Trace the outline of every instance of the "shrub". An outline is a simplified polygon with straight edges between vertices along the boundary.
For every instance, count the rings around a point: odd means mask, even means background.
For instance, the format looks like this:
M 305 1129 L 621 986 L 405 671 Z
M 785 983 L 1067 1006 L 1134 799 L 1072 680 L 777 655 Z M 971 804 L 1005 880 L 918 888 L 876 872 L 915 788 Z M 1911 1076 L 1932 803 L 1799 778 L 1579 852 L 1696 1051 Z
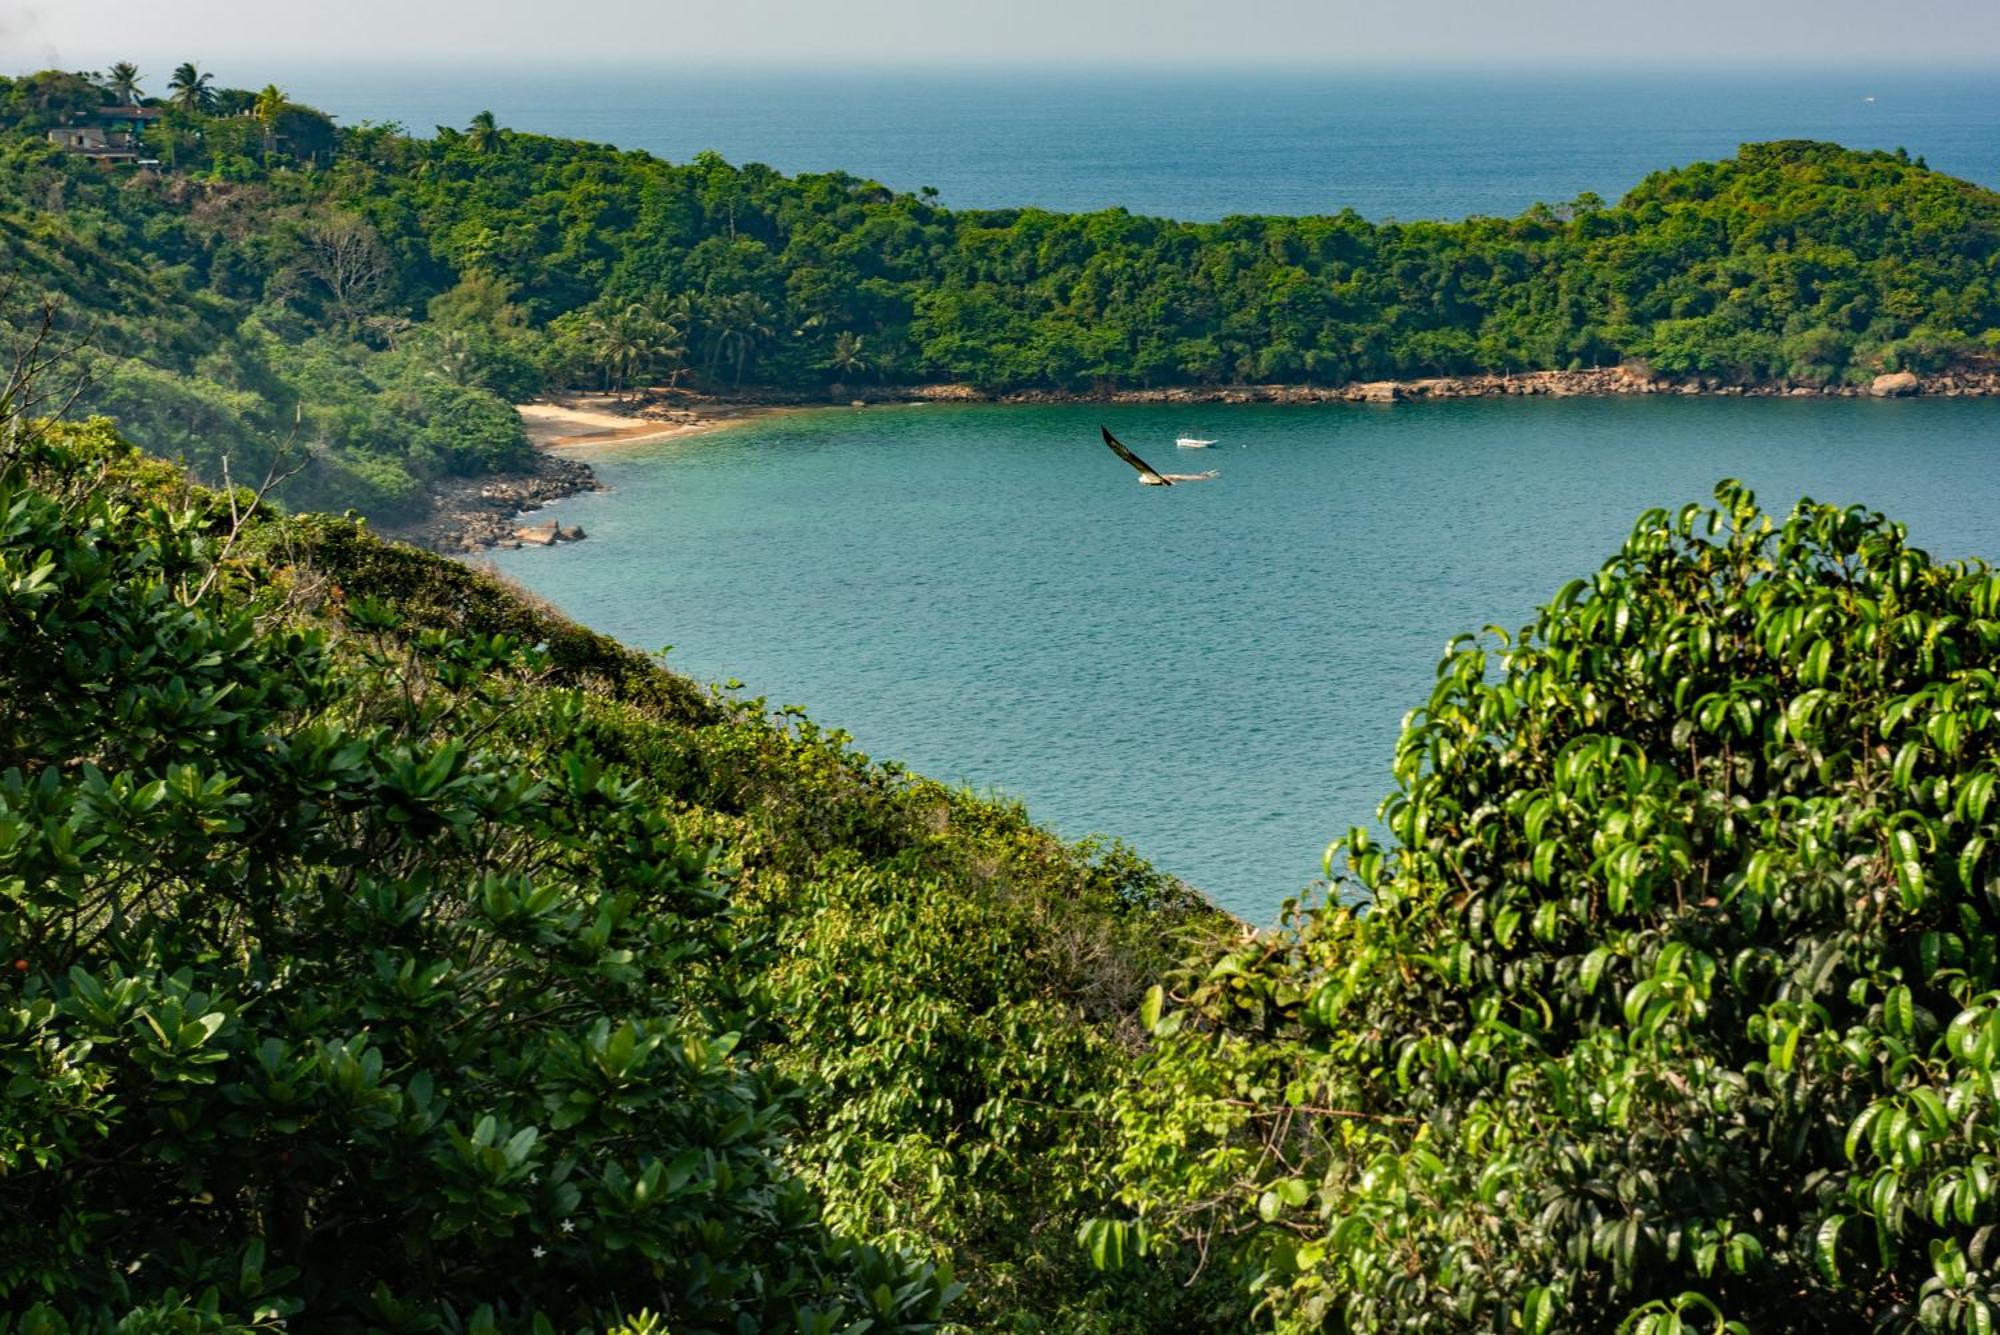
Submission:
M 0 1197 L 0 1309 L 40 1304 L 41 1328 L 308 1322 L 318 1328 L 596 1327 L 649 1307 L 679 1331 L 929 1329 L 956 1288 L 944 1272 L 832 1237 L 781 1157 L 789 1093 L 739 1046 L 764 1023 L 756 982 L 761 946 L 740 932 L 710 849 L 682 838 L 659 793 L 568 737 L 576 694 L 538 683 L 542 658 L 507 635 L 409 629 L 387 603 L 355 598 L 331 626 L 312 624 L 275 599 L 281 587 L 217 569 L 227 511 L 204 493 L 131 484 L 146 473 L 100 426 L 62 432 L 38 476 L 0 475 Z M 94 460 L 128 481 L 99 485 Z
M 1147 1003 L 1156 1043 L 1121 1097 L 1126 1217 L 1101 1219 L 1088 1233 L 1102 1262 L 1139 1249 L 1192 1245 L 1228 1258 L 1285 1329 L 1540 1331 L 1732 1320 L 1766 1331 L 1990 1329 L 1997 1304 L 2000 1110 L 2000 864 L 1994 859 L 2000 767 L 2000 575 L 1980 563 L 1937 563 L 1881 515 L 1805 502 L 1779 524 L 1728 483 L 1715 510 L 1650 511 L 1598 575 L 1569 584 L 1521 634 L 1455 644 L 1397 747 L 1397 788 L 1380 810 L 1393 844 L 1354 831 L 1328 857 L 1363 902 L 1298 908 L 1285 928 L 1220 956 Z

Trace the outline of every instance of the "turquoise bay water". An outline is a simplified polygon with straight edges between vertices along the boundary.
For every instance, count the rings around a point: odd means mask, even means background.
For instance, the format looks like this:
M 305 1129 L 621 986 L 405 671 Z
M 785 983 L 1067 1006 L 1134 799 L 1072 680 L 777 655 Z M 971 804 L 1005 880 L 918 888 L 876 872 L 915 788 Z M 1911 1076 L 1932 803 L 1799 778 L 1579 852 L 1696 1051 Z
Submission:
M 499 567 L 586 623 L 644 649 L 673 644 L 670 664 L 707 681 L 738 677 L 756 692 L 853 732 L 861 749 L 929 774 L 1023 797 L 1036 818 L 1069 835 L 1111 833 L 1257 923 L 1316 878 L 1326 841 L 1374 815 L 1402 713 L 1423 701 L 1447 638 L 1491 622 L 1518 627 L 1561 584 L 1602 564 L 1644 508 L 1707 499 L 1716 479 L 1737 475 L 1781 510 L 1802 495 L 1887 510 L 1940 556 L 2000 555 L 1999 406 L 1979 401 L 1614 400 L 1475 401 L 1394 406 L 1136 408 L 935 406 L 833 410 L 759 421 L 676 442 L 590 452 L 609 492 L 565 500 L 546 512 L 591 532 L 581 545 L 496 554 Z M 1096 441 L 1101 419 L 1159 468 L 1220 467 L 1216 482 L 1147 489 Z M 1175 449 L 1180 434 L 1220 438 L 1208 452 Z
M 597 140 L 684 160 L 705 149 L 790 172 L 843 170 L 909 191 L 931 184 L 951 207 L 1127 208 L 1137 213 L 1203 220 L 1239 213 L 1318 214 L 1351 207 L 1372 218 L 1452 218 L 1478 213 L 1512 216 L 1536 202 L 1563 202 L 1588 189 L 1614 200 L 1655 169 L 1729 155 L 1744 141 L 1801 137 L 1924 154 L 1935 168 L 2000 186 L 2000 72 L 1861 70 L 1696 72 L 1164 71 L 699 70 L 600 64 L 584 69 L 314 67 L 221 69 L 221 78 L 260 86 L 269 77 L 349 124 L 396 119 L 422 134 L 439 124 L 462 127 L 482 107 L 517 129 Z

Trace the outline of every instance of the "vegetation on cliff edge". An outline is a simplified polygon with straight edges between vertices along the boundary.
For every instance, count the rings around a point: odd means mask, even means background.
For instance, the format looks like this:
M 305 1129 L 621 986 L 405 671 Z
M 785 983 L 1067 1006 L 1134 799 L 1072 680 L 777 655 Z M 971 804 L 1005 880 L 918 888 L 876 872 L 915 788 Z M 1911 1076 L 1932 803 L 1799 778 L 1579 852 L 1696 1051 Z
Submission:
M 596 1329 L 649 1309 L 677 1332 L 927 1330 L 946 1319 L 1035 1330 L 1166 1324 L 1193 1299 L 1165 1271 L 1112 1292 L 1095 1283 L 1071 1233 L 1109 1194 L 1088 1121 L 1141 1038 L 1129 1017 L 1177 938 L 1221 921 L 1183 889 L 1115 848 L 1063 846 L 1003 807 L 867 762 L 837 735 L 708 693 L 445 560 L 378 542 L 348 519 L 236 517 L 248 498 L 202 491 L 93 424 L 28 432 L 0 473 L 0 1188 L 0 1305 L 38 1330 L 300 1324 L 322 1329 Z

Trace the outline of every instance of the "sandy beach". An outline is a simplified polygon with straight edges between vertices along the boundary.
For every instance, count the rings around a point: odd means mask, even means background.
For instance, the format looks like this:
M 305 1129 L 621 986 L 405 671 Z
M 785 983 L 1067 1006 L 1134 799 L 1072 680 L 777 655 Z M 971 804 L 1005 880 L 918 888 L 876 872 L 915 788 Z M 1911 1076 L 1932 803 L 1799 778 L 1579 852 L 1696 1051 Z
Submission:
M 667 410 L 668 416 L 638 416 L 609 395 L 571 396 L 560 402 L 538 401 L 515 405 L 529 440 L 537 449 L 647 443 L 694 434 L 773 410 L 755 405 L 704 406 L 700 409 Z

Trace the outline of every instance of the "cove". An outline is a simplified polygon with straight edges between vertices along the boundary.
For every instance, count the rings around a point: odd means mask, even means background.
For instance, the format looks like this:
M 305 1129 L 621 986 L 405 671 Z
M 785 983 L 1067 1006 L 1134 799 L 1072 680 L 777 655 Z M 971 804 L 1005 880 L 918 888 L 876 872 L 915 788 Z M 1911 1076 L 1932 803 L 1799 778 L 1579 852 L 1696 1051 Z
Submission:
M 1908 525 L 1914 542 L 1943 557 L 2000 556 L 1999 405 L 1988 400 L 1614 399 L 1463 401 L 1390 406 L 921 406 L 817 411 L 763 419 L 660 445 L 580 451 L 610 490 L 562 500 L 537 516 L 584 525 L 591 539 L 568 547 L 493 553 L 498 568 L 584 623 L 645 650 L 672 644 L 669 665 L 703 680 L 740 679 L 754 693 L 851 732 L 861 750 L 932 776 L 1022 798 L 1037 819 L 1070 836 L 1115 835 L 1244 919 L 1263 924 L 1316 879 L 1328 840 L 1375 815 L 1402 714 L 1424 702 L 1447 638 L 1491 623 L 1518 629 L 1563 582 L 1598 568 L 1645 508 L 1708 500 L 1717 479 L 1739 477 L 1781 513 L 1801 496 L 1880 509 Z M 1097 441 L 1101 421 L 1160 469 L 1220 468 L 1216 482 L 1168 489 L 1145 487 Z M 1176 450 L 1180 435 L 1216 438 L 1207 451 Z

